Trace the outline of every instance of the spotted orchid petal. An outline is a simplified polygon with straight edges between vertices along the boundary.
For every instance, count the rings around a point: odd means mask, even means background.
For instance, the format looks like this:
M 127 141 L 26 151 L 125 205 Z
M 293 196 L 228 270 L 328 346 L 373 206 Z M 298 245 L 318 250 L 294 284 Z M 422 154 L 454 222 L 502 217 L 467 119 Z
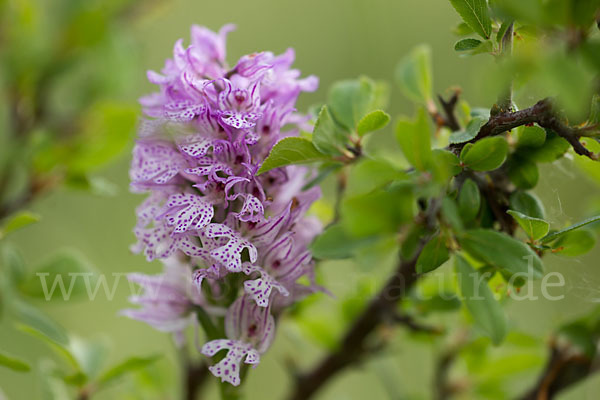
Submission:
M 242 250 L 247 249 L 249 253 L 250 261 L 255 262 L 257 258 L 257 250 L 255 246 L 226 225 L 213 223 L 208 225 L 205 230 L 206 236 L 210 238 L 219 237 L 224 237 L 230 239 L 226 244 L 211 251 L 210 254 L 215 260 L 221 263 L 229 270 L 233 272 L 240 272 L 242 269 Z
M 213 217 L 214 213 L 212 204 L 208 203 L 200 196 L 192 194 L 173 194 L 168 199 L 157 219 L 165 218 L 169 226 L 176 226 L 172 234 L 182 233 L 191 229 L 196 230 L 202 229 L 209 224 Z

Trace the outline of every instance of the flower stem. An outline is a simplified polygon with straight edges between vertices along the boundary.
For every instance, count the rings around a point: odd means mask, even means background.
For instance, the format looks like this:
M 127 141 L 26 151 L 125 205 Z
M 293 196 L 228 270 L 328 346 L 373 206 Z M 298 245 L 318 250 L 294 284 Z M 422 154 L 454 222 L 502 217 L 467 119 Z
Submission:
M 221 400 L 240 400 L 244 398 L 244 394 L 243 391 L 242 386 L 245 381 L 245 377 L 248 370 L 247 366 L 242 366 L 240 370 L 240 380 L 241 382 L 240 386 L 234 386 L 226 382 L 219 383 L 221 396 Z
M 202 307 L 195 307 L 195 311 L 198 321 L 202 327 L 206 335 L 209 340 L 213 340 L 218 338 L 222 336 L 221 333 L 217 327 L 213 322 L 211 318 Z

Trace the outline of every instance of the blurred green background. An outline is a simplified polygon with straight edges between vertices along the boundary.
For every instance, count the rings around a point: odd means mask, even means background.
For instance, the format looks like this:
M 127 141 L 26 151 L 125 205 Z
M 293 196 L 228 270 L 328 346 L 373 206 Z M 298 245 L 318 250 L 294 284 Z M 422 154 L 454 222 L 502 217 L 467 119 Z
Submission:
M 189 27 L 198 23 L 217 31 L 224 23 L 236 23 L 237 29 L 228 38 L 228 59 L 231 65 L 243 54 L 264 50 L 280 53 L 288 47 L 295 47 L 297 58 L 295 65 L 304 75 L 315 74 L 322 80 L 318 92 L 301 96 L 297 109 L 304 110 L 312 104 L 323 100 L 330 84 L 336 80 L 364 75 L 391 82 L 396 62 L 416 44 L 429 43 L 433 51 L 434 88 L 441 93 L 455 84 L 463 88 L 463 96 L 470 104 L 489 107 L 495 101 L 496 93 L 487 93 L 479 78 L 483 69 L 494 61 L 485 57 L 461 58 L 452 50 L 456 39 L 451 30 L 460 20 L 447 0 L 307 0 L 303 1 L 271 0 L 212 2 L 187 0 L 157 1 L 137 3 L 133 16 L 111 27 L 113 44 L 109 52 L 99 52 L 92 65 L 73 72 L 76 78 L 59 83 L 53 100 L 66 109 L 81 96 L 77 82 L 109 69 L 105 100 L 134 105 L 139 96 L 155 89 L 145 79 L 146 69 L 159 70 L 177 38 L 189 43 Z M 30 268 L 58 249 L 66 247 L 77 248 L 101 273 L 109 274 L 137 271 L 152 273 L 160 271 L 160 263 L 147 263 L 143 256 L 130 254 L 129 245 L 133 242 L 134 210 L 144 197 L 128 193 L 128 167 L 133 139 L 131 132 L 125 152 L 95 174 L 115 184 L 116 195 L 103 196 L 61 188 L 35 202 L 31 209 L 43 216 L 41 221 L 14 234 L 11 239 L 22 251 Z M 393 260 L 382 260 L 381 265 L 366 267 L 364 262 L 331 262 L 320 265 L 320 277 L 337 297 L 315 296 L 319 311 L 312 323 L 301 326 L 288 319 L 281 324 L 275 344 L 264 357 L 259 368 L 250 374 L 247 389 L 249 399 L 281 399 L 289 382 L 287 367 L 296 360 L 303 367 L 320 357 L 326 339 L 313 337 L 338 334 L 343 328 L 336 318 L 326 319 L 338 310 L 337 301 L 354 293 L 360 281 L 378 282 L 391 267 Z M 162 388 L 163 394 L 155 398 L 177 398 L 177 354 L 169 337 L 143 324 L 117 315 L 126 306 L 130 287 L 122 280 L 111 302 L 101 292 L 95 300 L 39 302 L 35 303 L 73 333 L 86 338 L 108 338 L 112 344 L 111 361 L 115 362 L 128 356 L 167 353 L 166 358 L 137 378 Z M 372 358 L 363 368 L 351 370 L 336 378 L 320 395 L 319 399 L 428 399 L 436 345 L 425 339 L 409 340 L 407 334 L 397 329 L 393 346 Z M 565 273 L 566 287 L 551 292 L 566 295 L 562 301 L 525 301 L 508 303 L 507 311 L 511 324 L 519 330 L 535 336 L 542 345 L 553 327 L 592 308 L 600 299 L 599 251 L 574 259 L 551 257 L 547 261 L 548 270 Z M 545 165 L 537 192 L 546 206 L 549 221 L 558 225 L 583 218 L 598 199 L 599 190 L 588 183 L 569 163 L 560 161 L 557 165 Z M 1 347 L 34 362 L 42 355 L 51 355 L 46 347 L 13 328 L 10 320 L 3 319 L 0 328 Z M 31 374 L 19 374 L 0 368 L 0 387 L 9 399 L 37 399 L 40 391 Z M 146 398 L 133 383 L 126 381 L 93 397 L 99 399 L 124 398 Z M 594 399 L 600 388 L 600 378 L 591 379 L 562 395 L 560 399 Z M 508 393 L 517 393 L 531 383 L 538 371 L 534 368 L 521 372 L 516 358 L 510 387 Z M 32 25 L 58 12 L 51 5 L 25 1 L 15 1 L 30 8 L 27 19 Z M 393 88 L 389 110 L 394 116 L 412 113 L 408 102 Z M 543 363 L 544 347 L 540 346 L 536 367 Z M 216 398 L 215 388 L 211 387 L 204 398 Z M 434 317 L 432 322 L 443 322 L 447 316 Z M 9 41 L 1 45 L 18 47 L 18 43 Z M 69 7 L 69 1 L 62 1 L 62 7 Z

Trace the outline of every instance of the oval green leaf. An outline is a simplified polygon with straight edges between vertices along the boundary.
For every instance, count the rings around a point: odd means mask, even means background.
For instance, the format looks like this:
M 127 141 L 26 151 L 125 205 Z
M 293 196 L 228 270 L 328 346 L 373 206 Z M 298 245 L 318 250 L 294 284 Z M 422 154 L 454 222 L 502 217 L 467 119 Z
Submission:
M 548 233 L 549 229 L 549 223 L 542 219 L 530 217 L 517 211 L 513 210 L 506 211 L 514 218 L 531 239 L 537 240 L 543 237 Z
M 400 88 L 407 97 L 412 100 L 419 103 L 424 103 L 432 99 L 432 94 L 431 51 L 429 47 L 425 45 L 420 45 L 415 48 L 406 56 L 401 60 L 396 69 L 395 74 L 395 79 Z
M 17 372 L 27 372 L 31 370 L 31 368 L 29 364 L 19 359 L 0 352 L 0 366 L 3 366 Z
M 425 110 L 420 107 L 415 122 L 403 119 L 398 122 L 396 130 L 396 136 L 404 155 L 408 162 L 418 170 L 423 171 L 428 169 L 432 163 L 431 134 L 429 124 Z
M 375 110 L 364 116 L 359 122 L 357 128 L 357 132 L 359 136 L 363 136 L 368 133 L 384 128 L 388 124 L 390 120 L 390 115 L 381 110 Z
M 490 38 L 492 31 L 492 22 L 489 15 L 487 0 L 450 0 L 450 2 L 460 16 L 467 25 L 482 37 L 486 39 Z
M 482 43 L 480 40 L 472 38 L 467 38 L 459 41 L 455 43 L 454 48 L 455 51 L 460 51 L 458 52 L 472 50 L 476 48 Z
M 481 204 L 481 198 L 478 186 L 471 178 L 466 179 L 461 188 L 458 199 L 459 212 L 464 222 L 472 221 L 478 215 Z
M 322 153 L 318 150 L 310 140 L 298 137 L 288 137 L 281 140 L 274 146 L 269 155 L 265 160 L 257 174 L 261 174 L 275 168 L 296 164 L 304 164 L 313 162 L 330 160 L 330 156 Z
M 483 229 L 473 229 L 465 232 L 459 239 L 461 247 L 474 257 L 486 263 L 502 270 L 511 275 L 516 274 L 525 275 L 526 277 L 539 278 L 542 276 L 543 268 L 542 262 L 536 253 L 528 246 L 522 242 L 507 235 L 493 230 Z
M 341 155 L 348 141 L 349 136 L 349 132 L 344 131 L 336 124 L 328 110 L 327 106 L 323 106 L 319 114 L 313 130 L 312 143 L 319 152 L 330 155 Z
M 435 270 L 449 259 L 449 252 L 446 243 L 446 238 L 438 234 L 426 243 L 417 260 L 416 269 L 417 273 L 426 273 Z
M 507 325 L 504 313 L 500 305 L 496 300 L 488 285 L 487 280 L 480 274 L 460 255 L 455 255 L 455 266 L 458 280 L 463 302 L 472 316 L 476 325 L 480 327 L 491 339 L 493 343 L 497 345 L 502 342 L 507 332 Z
M 464 156 L 462 160 L 465 166 L 476 171 L 488 171 L 496 169 L 501 166 L 506 159 L 508 151 L 508 142 L 502 137 L 489 137 L 480 140 L 473 144 L 473 145 Z

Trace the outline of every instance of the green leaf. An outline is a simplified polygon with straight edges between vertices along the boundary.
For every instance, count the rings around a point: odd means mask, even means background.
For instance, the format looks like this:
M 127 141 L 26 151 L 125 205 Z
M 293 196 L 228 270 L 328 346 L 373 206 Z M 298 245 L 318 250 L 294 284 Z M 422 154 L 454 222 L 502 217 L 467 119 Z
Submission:
M 449 151 L 441 149 L 432 149 L 433 162 L 435 166 L 442 170 L 446 172 L 449 177 L 455 176 L 462 172 L 462 168 L 460 165 L 460 161 L 458 157 L 453 153 Z
M 310 246 L 310 250 L 313 256 L 317 259 L 342 259 L 352 257 L 357 249 L 357 248 L 366 243 L 370 243 L 372 242 L 371 238 L 363 239 L 357 239 L 347 234 L 342 226 L 338 224 L 330 226 L 313 241 Z
M 595 222 L 600 221 L 600 214 L 586 219 L 580 222 L 555 232 L 549 234 L 540 239 L 542 243 L 546 243 L 556 239 L 566 234 L 567 233 L 583 227 L 587 225 Z
M 397 232 L 400 225 L 412 219 L 414 215 L 414 198 L 411 187 L 407 185 L 375 191 L 363 195 L 348 197 L 343 200 L 341 207 L 342 223 L 346 232 L 355 237 L 363 237 L 388 233 Z
M 0 230 L 0 239 L 17 230 L 34 223 L 39 221 L 41 217 L 37 214 L 27 211 L 21 211 L 10 217 L 6 222 L 5 222 Z
M 473 146 L 473 143 L 466 143 L 463 147 L 461 151 L 459 156 L 460 160 L 464 159 L 465 155 L 466 156 Z
M 328 163 L 326 162 L 318 166 L 318 174 L 312 179 L 305 184 L 301 189 L 301 191 L 305 191 L 319 184 L 328 177 L 331 173 L 335 172 L 341 168 L 343 164 L 335 162 Z
M 396 132 L 396 137 L 405 156 L 408 162 L 418 170 L 423 171 L 428 169 L 431 165 L 432 161 L 431 138 L 431 132 L 426 112 L 423 108 L 419 108 L 415 121 L 405 120 L 400 120 L 397 125 Z
M 39 362 L 38 375 L 40 379 L 39 384 L 41 395 L 40 400 L 64 400 L 72 398 L 72 395 L 69 391 L 65 383 L 65 377 L 61 374 L 59 369 L 52 360 L 47 358 L 42 360 Z
M 279 141 L 272 149 L 270 153 L 263 163 L 257 174 L 261 174 L 275 168 L 281 167 L 294 164 L 304 164 L 313 162 L 330 160 L 330 157 L 318 151 L 311 141 L 307 139 L 298 137 L 288 137 Z
M 59 342 L 50 337 L 40 330 L 28 325 L 21 324 L 16 327 L 23 332 L 26 333 L 42 342 L 55 352 L 55 353 L 63 358 L 70 366 L 74 368 L 79 372 L 80 370 L 79 364 L 77 359 L 73 355 L 69 349 L 69 338 L 67 337 L 64 342 Z
M 118 186 L 103 177 L 84 174 L 77 172 L 67 174 L 64 182 L 70 189 L 86 191 L 92 194 L 100 196 L 111 197 L 116 195 L 118 191 Z
M 31 274 L 19 287 L 21 292 L 31 297 L 40 298 L 47 300 L 55 300 L 61 298 L 66 301 L 83 296 L 87 293 L 88 287 L 94 287 L 97 278 L 97 274 L 90 264 L 81 253 L 73 249 L 65 249 L 55 253 Z
M 40 311 L 26 303 L 13 297 L 11 301 L 12 308 L 20 324 L 38 332 L 42 335 L 59 344 L 66 346 L 69 340 L 65 330 Z
M 465 36 L 474 33 L 473 29 L 463 22 L 460 22 L 452 31 L 452 33 L 458 36 Z
M 390 120 L 390 115 L 381 110 L 375 110 L 364 116 L 359 122 L 357 128 L 357 132 L 359 136 L 363 136 L 368 133 L 384 128 L 388 124 Z
M 528 159 L 534 162 L 544 163 L 547 162 L 552 162 L 562 157 L 570 147 L 569 143 L 564 139 L 552 131 L 546 129 L 546 139 L 544 143 L 541 147 L 532 149 L 528 147 L 525 154 Z
M 417 260 L 416 267 L 417 273 L 426 273 L 435 270 L 449 259 L 449 252 L 446 246 L 446 239 L 442 235 L 438 234 L 427 242 Z
M 429 47 L 425 45 L 420 45 L 415 48 L 406 56 L 401 60 L 395 71 L 395 79 L 400 88 L 407 97 L 412 100 L 419 103 L 426 103 L 432 99 L 432 82 L 431 51 Z
M 530 189 L 536 186 L 539 179 L 539 172 L 537 164 L 526 158 L 514 156 L 508 164 L 507 173 L 511 181 L 517 187 L 521 189 Z
M 477 326 L 481 328 L 492 341 L 496 345 L 500 344 L 506 335 L 507 331 L 507 325 L 504 313 L 500 305 L 496 300 L 485 279 L 460 255 L 455 255 L 455 266 L 463 301 L 469 312 L 472 316 Z
M 8 368 L 14 371 L 21 372 L 27 372 L 31 370 L 30 365 L 24 361 L 1 352 L 0 353 L 0 365 Z
M 452 228 L 456 233 L 461 233 L 464 229 L 463 222 L 459 214 L 458 207 L 455 201 L 447 196 L 442 199 L 442 215 L 446 221 Z
M 520 127 L 517 131 L 517 147 L 538 148 L 543 146 L 546 140 L 546 131 L 542 128 L 538 126 L 526 126 Z
M 330 90 L 327 104 L 331 113 L 337 122 L 344 126 L 349 131 L 354 131 L 360 121 L 366 114 L 374 109 L 376 104 L 379 100 L 377 97 L 377 84 L 367 77 L 362 77 L 357 80 L 351 80 L 338 82 L 333 85 Z
M 594 248 L 596 241 L 594 233 L 586 229 L 580 229 L 582 230 L 571 231 L 559 237 L 552 245 L 557 254 L 574 257 L 587 253 Z
M 517 211 L 513 210 L 508 210 L 507 213 L 515 218 L 521 227 L 527 234 L 532 240 L 537 240 L 543 237 L 548 233 L 549 229 L 549 223 L 542 219 L 530 217 Z
M 492 32 L 492 25 L 486 0 L 450 0 L 452 5 L 461 17 L 465 23 L 469 25 L 473 30 L 485 39 L 489 39 Z
M 99 340 L 86 340 L 76 337 L 71 337 L 68 348 L 69 351 L 76 360 L 79 367 L 86 379 L 91 379 L 97 376 L 108 355 L 108 347 L 105 341 Z
M 428 233 L 423 226 L 419 224 L 414 224 L 410 229 L 407 235 L 403 239 L 401 245 L 401 255 L 403 259 L 410 260 L 414 257 L 423 237 Z
M 458 199 L 459 213 L 464 221 L 468 222 L 473 220 L 478 215 L 481 204 L 481 198 L 478 186 L 471 178 L 467 178 L 463 184 Z
M 94 106 L 89 114 L 85 116 L 83 125 L 86 129 L 80 137 L 78 145 L 71 154 L 72 158 L 69 163 L 71 170 L 79 172 L 86 172 L 97 168 L 105 164 L 123 151 L 129 143 L 134 131 L 138 116 L 138 108 L 128 104 L 110 103 L 102 103 Z
M 147 357 L 131 357 L 114 366 L 105 372 L 99 377 L 98 382 L 99 386 L 104 386 L 121 378 L 127 374 L 143 368 L 157 361 L 160 357 L 160 354 Z
M 481 127 L 487 122 L 487 118 L 481 117 L 474 117 L 468 123 L 464 130 L 451 133 L 449 141 L 452 144 L 468 142 L 476 137 Z
M 540 259 L 534 251 L 528 246 L 522 242 L 502 233 L 493 230 L 481 229 L 473 229 L 465 232 L 459 239 L 461 247 L 474 257 L 488 264 L 505 271 L 511 275 L 516 274 L 525 274 L 534 278 L 540 278 L 543 271 L 543 265 Z
M 543 205 L 539 199 L 533 194 L 525 191 L 518 190 L 513 193 L 510 197 L 509 203 L 511 208 L 512 209 L 530 217 L 541 219 L 545 219 L 545 213 Z
M 23 281 L 26 273 L 25 264 L 23 257 L 21 253 L 13 244 L 9 242 L 5 242 L 2 246 L 1 251 L 1 257 L 2 265 L 5 269 L 11 282 L 17 284 Z
M 454 50 L 459 52 L 472 50 L 478 47 L 483 42 L 479 40 L 471 38 L 467 38 L 459 41 L 455 43 L 454 48 Z
M 348 141 L 349 134 L 338 127 L 328 110 L 327 106 L 323 106 L 319 114 L 313 131 L 312 142 L 315 148 L 321 153 L 331 155 L 342 155 Z
M 407 175 L 402 171 L 398 170 L 395 166 L 384 160 L 370 159 L 364 159 L 353 165 L 349 175 L 345 193 L 347 197 L 364 194 L 383 187 L 395 181 L 407 180 Z
M 492 41 L 491 40 L 487 40 L 483 42 L 477 47 L 470 52 L 470 55 L 475 55 L 479 54 L 492 53 L 494 50 L 494 46 Z
M 480 140 L 473 144 L 473 145 L 462 160 L 465 166 L 476 171 L 488 171 L 493 170 L 501 166 L 506 159 L 508 150 L 508 144 L 503 137 L 489 137 Z

